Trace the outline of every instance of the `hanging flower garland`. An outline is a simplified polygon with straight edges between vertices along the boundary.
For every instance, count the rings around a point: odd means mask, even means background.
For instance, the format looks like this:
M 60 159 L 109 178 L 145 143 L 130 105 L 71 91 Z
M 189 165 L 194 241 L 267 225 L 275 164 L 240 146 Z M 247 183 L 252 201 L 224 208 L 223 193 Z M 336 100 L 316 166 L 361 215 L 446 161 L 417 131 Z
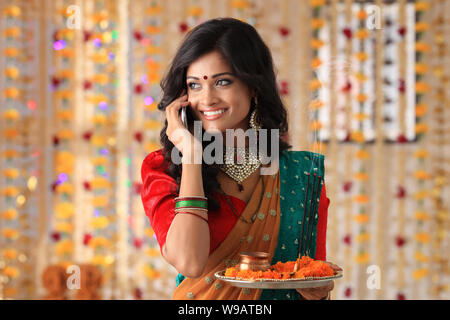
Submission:
M 364 64 L 369 57 L 365 49 L 365 41 L 369 36 L 369 32 L 365 27 L 365 23 L 367 18 L 367 14 L 362 4 L 356 14 L 358 21 L 358 28 L 355 32 L 354 36 L 359 42 L 359 50 L 355 55 L 359 68 L 356 78 L 359 91 L 355 98 L 359 106 L 359 111 L 353 115 L 358 124 L 358 129 L 352 132 L 351 139 L 359 145 L 354 157 L 359 161 L 359 168 L 357 173 L 359 177 L 364 177 L 364 179 L 360 179 L 358 184 L 359 188 L 357 194 L 352 198 L 358 208 L 358 213 L 354 216 L 354 220 L 359 224 L 359 230 L 356 238 L 358 245 L 358 251 L 355 257 L 355 261 L 359 264 L 367 264 L 371 259 L 367 244 L 371 236 L 367 229 L 370 218 L 369 213 L 369 208 L 370 198 L 366 190 L 368 177 L 367 170 L 367 161 L 370 159 L 371 155 L 367 148 L 365 135 L 363 129 L 363 124 L 369 117 L 365 110 L 365 106 L 368 96 L 365 92 L 365 82 L 367 78 L 364 73 Z
M 448 220 L 448 209 L 445 208 L 444 190 L 448 183 L 445 173 L 445 159 L 441 155 L 435 156 L 436 162 L 434 165 L 434 181 L 432 195 L 435 213 L 433 219 L 433 225 L 436 227 L 432 241 L 436 252 L 430 260 L 436 264 L 435 270 L 435 274 L 432 278 L 433 285 L 431 291 L 436 299 L 442 299 L 446 288 L 445 279 L 445 273 L 448 266 L 448 255 L 445 251 L 446 227 L 445 225 Z M 435 64 L 432 69 L 434 77 L 437 79 L 437 83 L 434 96 L 435 102 L 433 113 L 434 122 L 437 128 L 436 133 L 435 150 L 441 151 L 446 147 L 445 136 L 445 132 L 448 132 L 448 127 L 443 119 L 444 111 L 444 106 L 447 100 L 445 88 L 449 79 L 445 76 L 444 67 L 445 59 L 448 55 L 448 51 L 444 41 L 445 23 L 444 24 L 445 6 L 444 1 L 439 1 L 436 16 L 433 21 L 434 31 L 434 43 L 437 52 Z M 431 220 L 430 215 L 422 217 L 427 221 Z
M 0 237 L 4 238 L 0 252 L 0 298 L 13 298 L 17 296 L 18 279 L 21 274 L 18 259 L 20 254 L 18 242 L 21 237 L 19 218 L 20 210 L 20 197 L 22 190 L 20 183 L 22 173 L 19 167 L 20 128 L 19 124 L 23 116 L 23 103 L 22 98 L 24 89 L 20 83 L 21 76 L 21 42 L 23 38 L 23 29 L 22 10 L 19 6 L 9 5 L 4 7 L 2 14 L 5 22 L 1 40 L 5 62 L 5 67 L 3 76 L 4 86 L 0 102 L 3 107 L 1 113 L 2 132 L 4 144 L 1 157 L 2 165 L 1 179 L 3 183 L 0 191 L 3 198 L 3 206 L 0 212 Z
M 91 57 L 94 67 L 92 76 L 84 82 L 84 90 L 92 90 L 89 100 L 95 109 L 92 119 L 92 129 L 84 133 L 83 138 L 90 143 L 93 149 L 93 155 L 90 161 L 94 169 L 92 180 L 84 182 L 85 191 L 92 191 L 92 201 L 93 215 L 89 221 L 88 229 L 92 232 L 86 232 L 84 238 L 84 245 L 89 246 L 93 251 L 91 263 L 100 268 L 108 284 L 114 272 L 111 268 L 115 260 L 114 254 L 118 238 L 116 224 L 114 196 L 115 185 L 114 172 L 116 149 L 115 126 L 117 119 L 116 96 L 115 91 L 120 84 L 117 78 L 116 63 L 117 45 L 120 35 L 117 29 L 117 24 L 109 11 L 104 10 L 105 5 L 104 1 L 96 1 L 91 19 L 93 23 L 93 29 L 85 32 L 85 41 L 90 45 L 90 49 L 93 53 Z
M 313 70 L 313 79 L 310 81 L 309 86 L 313 96 L 313 101 L 310 105 L 310 109 L 312 112 L 312 118 L 309 124 L 309 131 L 312 132 L 312 143 L 310 147 L 311 151 L 321 153 L 325 153 L 325 145 L 320 142 L 320 130 L 324 127 L 320 119 L 320 110 L 324 105 L 323 101 L 319 99 L 320 95 L 320 91 L 322 88 L 323 84 L 317 77 L 317 71 L 321 64 L 321 61 L 319 52 L 325 43 L 320 37 L 320 31 L 324 26 L 325 22 L 323 18 L 321 18 L 321 8 L 325 5 L 325 1 L 317 0 L 310 0 L 309 4 L 312 9 L 312 17 L 310 24 L 313 32 L 311 41 L 310 42 L 310 46 L 313 51 L 313 55 L 311 63 Z
M 188 7 L 187 12 L 187 20 L 179 23 L 179 31 L 182 33 L 186 33 L 190 31 L 191 29 L 203 21 L 204 10 L 202 6 L 201 5 L 201 1 L 197 0 L 194 0 L 194 3 L 190 6 Z
M 55 244 L 54 248 L 58 263 L 64 266 L 71 264 L 73 249 L 73 220 L 74 212 L 73 193 L 74 189 L 73 180 L 75 161 L 75 156 L 72 150 L 72 142 L 74 138 L 73 124 L 74 114 L 73 98 L 74 76 L 73 67 L 74 49 L 74 30 L 66 28 L 68 16 L 67 8 L 70 4 L 66 0 L 61 7 L 57 10 L 55 18 L 56 22 L 52 37 L 52 49 L 55 68 L 51 78 L 51 88 L 53 92 L 53 98 L 55 109 L 55 129 L 52 140 L 54 149 L 54 169 L 52 191 L 54 195 L 54 204 L 53 229 L 50 236 Z
M 416 122 L 415 131 L 419 144 L 419 149 L 415 156 L 417 160 L 417 169 L 414 173 L 414 177 L 416 181 L 417 191 L 414 195 L 417 211 L 415 212 L 416 228 L 416 232 L 414 237 L 416 248 L 414 255 L 415 265 L 413 273 L 413 279 L 418 280 L 423 279 L 429 275 L 429 267 L 430 257 L 425 254 L 425 246 L 430 243 L 431 237 L 429 233 L 425 231 L 425 225 L 429 214 L 427 211 L 426 199 L 430 196 L 427 187 L 427 182 L 431 177 L 427 169 L 426 159 L 429 153 L 424 137 L 428 130 L 426 118 L 428 107 L 424 102 L 424 95 L 428 92 L 430 88 L 428 84 L 424 79 L 425 75 L 429 69 L 429 65 L 425 62 L 424 55 L 430 51 L 430 46 L 423 40 L 425 31 L 429 28 L 428 23 L 421 21 L 423 14 L 429 9 L 430 5 L 427 1 L 415 2 L 415 59 L 416 63 L 415 67 L 416 75 L 415 95 L 416 107 Z

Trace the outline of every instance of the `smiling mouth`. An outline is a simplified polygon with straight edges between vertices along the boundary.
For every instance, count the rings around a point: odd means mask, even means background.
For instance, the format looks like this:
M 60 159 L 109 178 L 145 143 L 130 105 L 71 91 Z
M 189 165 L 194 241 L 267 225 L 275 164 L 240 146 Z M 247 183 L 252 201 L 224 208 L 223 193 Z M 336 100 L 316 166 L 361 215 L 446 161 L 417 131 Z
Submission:
M 207 119 L 208 120 L 214 120 L 221 117 L 227 110 L 228 109 L 217 109 L 219 110 L 209 111 L 200 111 L 203 117 Z

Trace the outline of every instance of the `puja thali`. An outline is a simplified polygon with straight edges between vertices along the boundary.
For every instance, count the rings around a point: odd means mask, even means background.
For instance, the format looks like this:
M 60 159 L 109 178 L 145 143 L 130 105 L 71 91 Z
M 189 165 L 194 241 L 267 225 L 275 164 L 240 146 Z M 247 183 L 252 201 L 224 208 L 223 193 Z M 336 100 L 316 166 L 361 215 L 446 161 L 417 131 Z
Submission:
M 343 275 L 342 271 L 335 272 L 335 275 L 326 277 L 293 278 L 287 279 L 242 279 L 234 277 L 226 277 L 225 274 L 226 270 L 222 270 L 215 273 L 215 276 L 217 279 L 236 287 L 258 289 L 294 289 L 311 288 L 324 286 L 328 285 L 332 281 L 342 277 Z

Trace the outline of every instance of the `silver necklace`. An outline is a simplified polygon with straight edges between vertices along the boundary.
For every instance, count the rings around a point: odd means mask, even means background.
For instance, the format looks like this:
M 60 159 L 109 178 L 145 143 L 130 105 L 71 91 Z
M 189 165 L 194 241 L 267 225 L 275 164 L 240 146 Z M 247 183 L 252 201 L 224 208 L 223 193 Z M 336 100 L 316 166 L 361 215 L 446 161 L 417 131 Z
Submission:
M 246 147 L 237 147 L 227 146 L 224 153 L 224 159 L 223 164 L 218 164 L 217 167 L 235 181 L 237 182 L 240 193 L 244 191 L 242 183 L 245 180 L 254 172 L 260 167 L 261 163 L 260 159 L 257 153 L 257 151 L 255 152 Z

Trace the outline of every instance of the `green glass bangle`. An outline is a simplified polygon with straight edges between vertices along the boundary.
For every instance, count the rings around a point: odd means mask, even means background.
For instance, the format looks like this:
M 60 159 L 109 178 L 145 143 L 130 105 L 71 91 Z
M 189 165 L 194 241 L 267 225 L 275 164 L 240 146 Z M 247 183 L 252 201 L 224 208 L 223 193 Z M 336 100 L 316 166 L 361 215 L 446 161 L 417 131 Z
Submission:
M 177 201 L 175 205 L 175 208 L 194 207 L 199 207 L 207 209 L 207 201 L 199 200 L 180 200 L 182 201 Z

